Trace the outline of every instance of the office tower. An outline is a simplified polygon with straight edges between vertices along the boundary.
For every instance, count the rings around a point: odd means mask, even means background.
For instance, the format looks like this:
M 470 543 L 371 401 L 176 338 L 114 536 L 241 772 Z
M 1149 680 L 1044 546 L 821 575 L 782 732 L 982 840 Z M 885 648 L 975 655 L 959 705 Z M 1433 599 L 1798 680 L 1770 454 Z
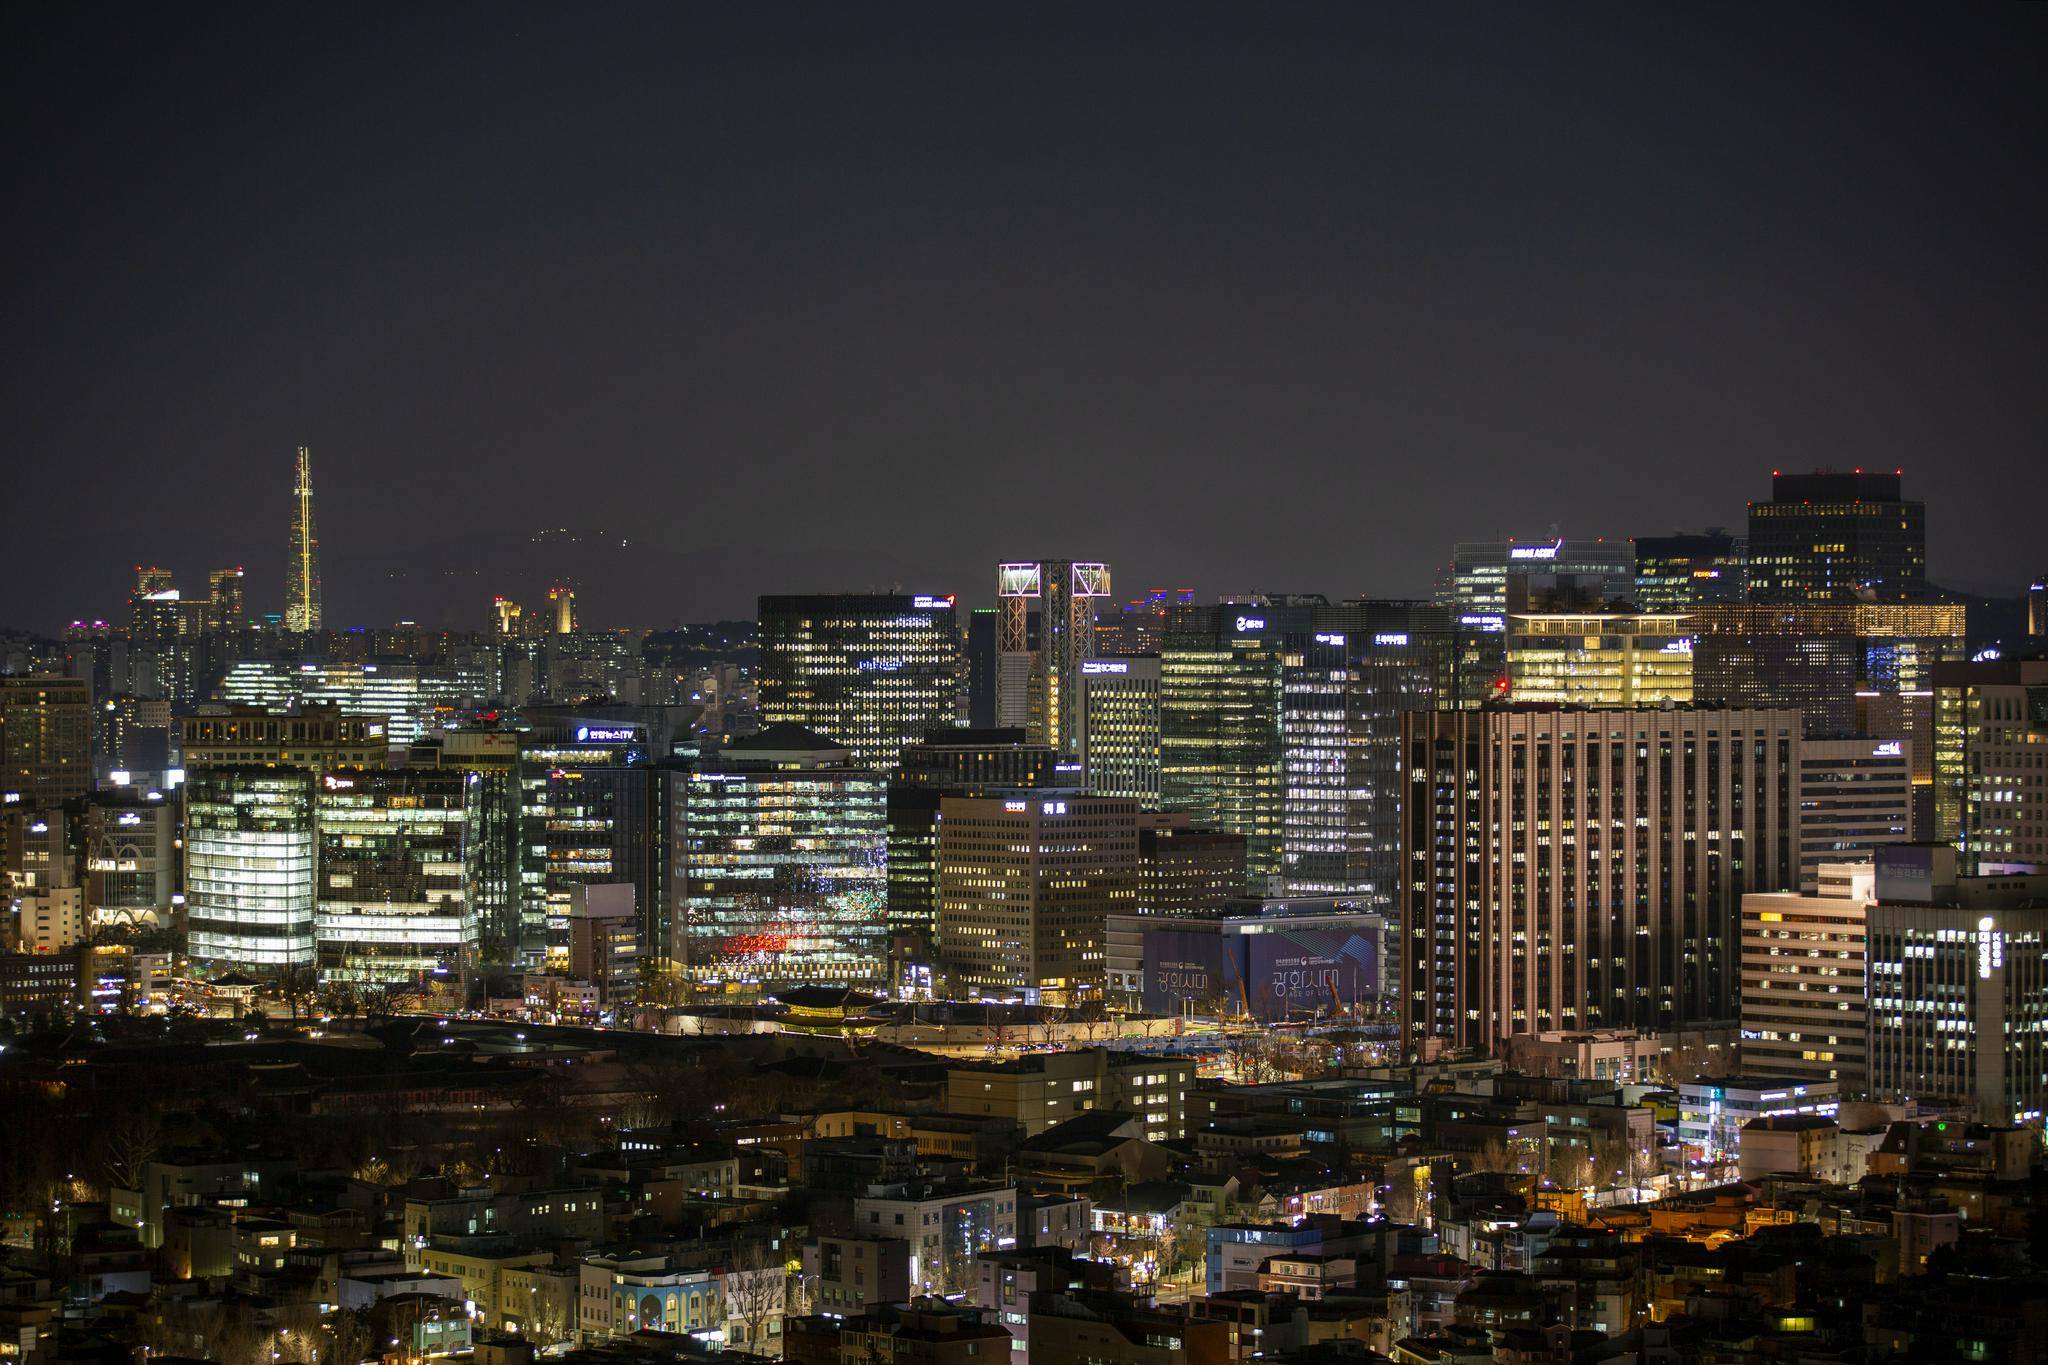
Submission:
M 1976 876 L 2011 870 L 2048 871 L 2048 660 L 1999 660 L 1941 665 L 1934 672 L 1934 838 L 1957 849 L 1964 874 Z
M 131 605 L 152 595 L 168 591 L 174 587 L 173 571 L 157 566 L 144 566 L 138 565 L 134 567 L 135 585 L 131 595 Z
M 378 655 L 374 661 L 330 659 L 239 659 L 227 665 L 214 692 L 221 703 L 281 710 L 297 705 L 332 705 L 346 715 L 379 722 L 387 742 L 395 748 L 417 740 L 444 711 L 477 705 L 494 697 L 499 689 L 493 661 L 487 658 L 444 658 L 429 662 Z
M 1361 894 L 1387 901 L 1398 876 L 1399 819 L 1397 805 L 1401 712 L 1433 705 L 1444 666 L 1444 612 L 1426 603 L 1354 601 L 1333 606 L 1318 599 L 1269 597 L 1261 601 L 1176 609 L 1161 658 L 1161 806 L 1192 815 L 1197 823 L 1245 836 L 1249 882 L 1261 894 Z
M 1693 701 L 1693 643 L 1685 629 L 1685 616 L 1674 613 L 1511 613 L 1507 646 L 1508 700 L 1535 705 L 1580 705 L 1616 709 Z
M 94 927 L 169 926 L 179 893 L 178 813 L 172 802 L 100 791 L 86 798 L 83 814 L 86 906 Z
M 493 598 L 493 626 L 496 637 L 500 639 L 522 638 L 527 634 L 521 604 L 501 595 Z
M 318 632 L 322 627 L 319 545 L 315 520 L 310 448 L 300 446 L 297 450 L 287 573 L 286 602 L 283 623 L 284 630 L 301 633 Z
M 1098 605 L 1095 624 L 1095 651 L 1097 656 L 1106 658 L 1157 654 L 1161 648 L 1172 610 L 1175 606 L 1191 604 L 1196 600 L 1193 588 L 1169 589 L 1155 588 L 1139 599 L 1116 605 Z
M 1817 889 L 1823 865 L 1863 860 L 1881 845 L 1908 842 L 1912 837 L 1912 789 L 1903 741 L 1879 737 L 1860 736 L 1830 739 L 1803 738 L 1797 750 L 1796 799 L 1799 815 L 1799 889 L 1809 893 Z
M 1910 845 L 1884 849 L 1877 855 L 1876 902 L 1867 913 L 1869 1093 L 1874 1100 L 1969 1108 L 1982 1123 L 2017 1124 L 2039 1119 L 2048 1104 L 2048 875 L 1959 876 L 1955 850 L 1941 846 Z
M 1102 997 L 1105 916 L 1131 910 L 1137 901 L 1137 801 L 1091 796 L 1060 789 L 1021 789 L 1006 795 L 943 798 L 938 849 L 938 933 L 940 954 L 957 994 L 1065 1005 Z
M 413 745 L 408 766 L 416 768 L 439 768 L 462 774 L 473 783 L 467 832 L 468 902 L 476 924 L 480 961 L 493 965 L 520 962 L 526 935 L 521 916 L 525 845 L 522 830 L 519 734 L 510 730 L 456 729 Z M 530 936 L 537 949 L 544 940 L 544 922 L 538 922 Z
M 1875 872 L 1869 863 L 1830 862 L 1821 867 L 1814 886 L 1802 893 L 1779 892 L 1746 894 L 1741 900 L 1741 1063 L 1744 1074 L 1807 1082 L 1833 1079 L 1847 1095 L 1860 1092 L 1866 1081 L 1866 913 L 1874 894 Z
M 674 852 L 674 878 L 682 896 L 683 972 L 699 986 L 750 989 L 781 983 L 883 984 L 888 962 L 886 776 L 857 767 L 847 746 L 796 725 L 778 724 L 726 746 L 718 759 L 705 761 L 683 781 Z
M 169 641 L 184 637 L 191 622 L 188 603 L 184 601 L 181 591 L 167 582 L 167 571 L 152 568 L 138 571 L 138 592 L 131 598 L 130 637 L 138 641 Z M 140 590 L 143 582 L 156 583 L 161 581 L 166 585 L 144 592 Z
M 1219 830 L 1197 828 L 1184 813 L 1140 813 L 1138 828 L 1138 894 L 1134 912 L 1140 916 L 1185 917 L 1219 912 L 1241 896 L 1246 882 L 1246 841 L 1242 835 Z
M 610 1010 L 634 1002 L 640 978 L 639 921 L 633 887 L 627 883 L 577 885 L 573 890 L 570 912 L 569 974 L 596 987 L 600 1006 Z
M 1931 687 L 1915 691 L 1882 693 L 1863 687 L 1856 694 L 1855 733 L 1897 742 L 1906 761 L 1910 795 L 1910 839 L 1920 842 L 1935 838 L 1934 767 L 1934 694 Z
M 846 746 L 860 769 L 886 773 L 895 766 L 903 746 L 956 721 L 960 644 L 953 597 L 924 595 L 763 596 L 759 601 L 759 702 L 762 725 L 795 724 Z
M 90 687 L 86 679 L 34 675 L 0 675 L 0 805 L 36 809 L 56 805 L 87 792 L 92 779 L 91 750 L 92 720 Z
M 1749 597 L 1763 603 L 1908 602 L 1926 595 L 1924 505 L 1901 499 L 1901 472 L 1855 470 L 1847 473 L 1824 471 L 1796 475 L 1774 470 L 1772 500 L 1749 503 Z
M 1747 540 L 1714 527 L 1703 533 L 1637 538 L 1634 543 L 1636 562 L 1633 600 L 1644 612 L 1683 613 L 1704 602 L 1741 602 L 1747 595 Z
M 316 772 L 385 766 L 390 750 L 381 723 L 345 715 L 333 705 L 308 705 L 295 712 L 273 711 L 260 706 L 212 706 L 180 722 L 180 757 L 185 768 L 247 766 L 302 767 Z
M 998 574 L 999 623 L 998 720 L 1002 726 L 1027 728 L 1033 739 L 1070 754 L 1075 751 L 1079 724 L 1074 702 L 1079 664 L 1094 655 L 1095 610 L 1110 596 L 1110 569 L 1103 562 L 1053 561 L 1000 564 Z M 1035 611 L 1039 621 L 1036 641 L 1030 635 L 1030 618 Z
M 974 608 L 969 613 L 966 629 L 964 665 L 967 681 L 967 726 L 976 729 L 994 729 L 997 724 L 997 693 L 999 616 L 995 608 Z
M 2048 572 L 2036 577 L 2030 584 L 2027 597 L 2027 633 L 2031 640 L 2039 644 L 2048 644 Z
M 220 971 L 235 969 L 264 973 L 313 963 L 315 955 L 315 870 L 314 773 L 301 768 L 230 766 L 190 770 L 186 783 L 186 877 L 188 953 L 196 967 Z
M 1960 605 L 1844 603 L 1816 605 L 1719 604 L 1697 606 L 1686 622 L 1694 637 L 1694 697 L 1701 704 L 1802 710 L 1809 734 L 1845 734 L 1855 731 L 1858 689 L 1901 694 L 1929 689 L 1936 664 L 1961 657 L 1964 645 L 1964 611 Z
M 1403 886 L 1401 903 L 1404 1028 L 1410 1045 L 1495 1048 L 1507 1037 L 1563 1029 L 1681 1029 L 1734 1016 L 1739 904 L 1743 894 L 1796 887 L 1798 818 L 1792 777 L 1800 736 L 1796 712 L 1689 709 L 1609 710 L 1514 709 L 1411 713 L 1404 718 Z
M 1160 662 L 1157 655 L 1133 655 L 1125 657 L 1083 660 L 1078 669 L 1076 752 L 1087 787 L 1095 794 L 1127 797 L 1138 800 L 1144 809 L 1157 810 L 1160 803 Z
M 225 633 L 243 630 L 247 623 L 244 570 L 239 567 L 216 569 L 209 574 L 209 592 L 204 614 L 204 629 L 211 633 Z
M 550 588 L 548 594 L 553 633 L 559 635 L 575 634 L 578 628 L 575 607 L 575 594 L 573 588 L 563 585 L 557 585 Z
M 938 730 L 905 748 L 887 787 L 887 905 L 890 931 L 929 946 L 936 924 L 936 857 L 940 804 L 946 795 L 978 795 L 1000 788 L 1079 786 L 1078 773 L 1072 773 L 1050 746 L 1029 741 L 1023 728 Z
M 322 774 L 315 785 L 316 873 L 316 958 L 322 980 L 363 984 L 420 984 L 438 976 L 453 983 L 476 957 L 478 926 L 468 895 L 471 881 L 469 827 L 472 801 L 481 792 L 468 776 L 456 770 L 405 769 Z
M 1457 545 L 1441 598 L 1459 635 L 1459 655 L 1454 673 L 1453 705 L 1472 708 L 1499 699 L 1506 689 L 1505 631 L 1510 610 L 1525 610 L 1547 598 L 1564 599 L 1580 609 L 1598 609 L 1599 604 L 1633 599 L 1636 551 L 1627 541 L 1569 540 L 1554 535 L 1546 540 L 1465 542 Z
M 521 736 L 519 762 L 522 821 L 521 957 L 531 963 L 544 957 L 552 968 L 565 969 L 569 945 L 569 915 L 575 887 L 593 883 L 630 883 L 634 888 L 646 958 L 660 962 L 672 957 L 662 830 L 663 777 L 651 764 L 653 754 L 665 752 L 667 740 L 646 721 L 626 715 L 634 708 L 533 708 L 526 713 L 530 728 Z

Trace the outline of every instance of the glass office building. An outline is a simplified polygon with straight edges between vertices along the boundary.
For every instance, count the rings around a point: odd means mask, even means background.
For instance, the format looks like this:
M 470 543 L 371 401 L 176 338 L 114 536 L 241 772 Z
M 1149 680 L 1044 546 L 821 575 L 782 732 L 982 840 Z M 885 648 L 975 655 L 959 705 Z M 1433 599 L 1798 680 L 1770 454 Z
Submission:
M 476 957 L 479 933 L 470 900 L 469 832 L 473 810 L 482 798 L 482 777 L 453 770 L 411 769 L 322 775 L 316 788 L 317 870 L 316 958 L 323 980 L 368 984 L 414 983 L 457 974 Z
M 759 599 L 759 706 L 763 725 L 796 724 L 846 746 L 862 769 L 885 772 L 893 768 L 904 746 L 958 720 L 961 644 L 953 597 L 921 595 L 821 595 L 817 596 L 764 596 Z
M 312 773 L 286 768 L 228 767 L 193 770 L 186 780 L 186 884 L 189 956 L 202 969 L 240 968 L 261 973 L 315 961 L 315 824 Z

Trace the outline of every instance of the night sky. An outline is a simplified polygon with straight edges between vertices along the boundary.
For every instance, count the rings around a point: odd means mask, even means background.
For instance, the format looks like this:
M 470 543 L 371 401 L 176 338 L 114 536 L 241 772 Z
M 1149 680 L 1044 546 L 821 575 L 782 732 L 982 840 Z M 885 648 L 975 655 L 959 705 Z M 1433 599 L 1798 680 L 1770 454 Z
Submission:
M 280 608 L 293 446 L 315 450 L 330 625 L 409 618 L 481 628 L 490 596 L 575 573 L 588 622 L 645 625 L 750 613 L 757 592 L 886 586 L 989 600 L 999 557 L 1107 558 L 1122 596 L 1154 586 L 1422 595 L 1456 538 L 1546 532 L 1617 536 L 1740 522 L 1776 467 L 1901 466 L 1927 514 L 1934 580 L 2009 595 L 2048 566 L 2048 208 L 2045 7 L 1398 5 L 777 6 L 717 6 L 9 5 L 2 28 L 8 162 L 3 624 L 51 629 L 74 617 L 121 614 L 133 562 L 169 565 L 190 592 L 214 564 L 245 564 L 252 609 Z M 605 533 L 571 545 L 532 542 L 548 526 Z

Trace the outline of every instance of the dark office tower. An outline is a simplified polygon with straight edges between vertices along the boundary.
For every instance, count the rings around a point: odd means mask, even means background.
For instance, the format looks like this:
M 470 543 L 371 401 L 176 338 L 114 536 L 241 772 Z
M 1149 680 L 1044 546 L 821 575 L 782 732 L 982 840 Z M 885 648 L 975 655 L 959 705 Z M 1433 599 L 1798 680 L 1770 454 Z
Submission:
M 622 708 L 597 708 L 586 711 L 555 707 L 527 714 L 532 726 L 520 739 L 520 774 L 523 835 L 521 957 L 566 971 L 570 944 L 570 914 L 577 885 L 623 883 L 633 885 L 644 960 L 664 961 L 671 957 L 672 945 L 662 923 L 667 891 L 661 840 L 660 775 L 649 758 L 661 741 L 646 722 L 607 714 Z
M 2027 599 L 2027 629 L 2030 639 L 2037 646 L 2048 646 L 2048 573 L 2043 573 L 2030 583 Z
M 296 458 L 287 571 L 287 593 L 283 624 L 287 631 L 302 633 L 318 632 L 322 626 L 319 544 L 316 527 L 310 449 L 299 446 Z
M 997 714 L 998 636 L 999 628 L 998 611 L 993 608 L 975 608 L 969 614 L 966 631 L 965 669 L 967 677 L 967 725 L 975 729 L 995 729 Z
M 1964 646 L 1964 609 L 1961 605 L 1928 603 L 1740 604 L 1702 604 L 1687 615 L 1694 636 L 1694 700 L 1700 704 L 1756 708 L 1799 708 L 1809 735 L 1854 733 L 1857 691 L 1908 694 L 1929 689 L 1936 664 L 1959 658 Z
M 89 685 L 85 679 L 33 675 L 0 677 L 0 807 L 48 808 L 85 793 L 91 785 L 92 716 Z
M 1245 882 L 1245 841 L 1243 836 L 1219 830 L 1197 829 L 1185 814 L 1140 813 L 1138 829 L 1139 889 L 1135 912 L 1143 916 L 1190 917 L 1219 912 L 1242 895 Z
M 1954 846 L 1966 877 L 2025 871 L 2048 872 L 2048 659 L 1946 663 L 1934 671 L 1934 839 Z
M 1398 831 L 1395 801 L 1401 712 L 1433 704 L 1445 649 L 1444 613 L 1427 603 L 1351 602 L 1334 606 L 1314 599 L 1269 597 L 1259 601 L 1176 609 L 1160 660 L 1161 808 L 1189 813 L 1200 824 L 1240 834 L 1246 839 L 1248 876 L 1255 894 L 1340 894 L 1390 898 Z
M 216 569 L 209 574 L 209 594 L 204 614 L 204 625 L 207 632 L 219 634 L 242 630 L 247 622 L 243 568 Z
M 1033 739 L 1072 754 L 1077 744 L 1078 718 L 1075 701 L 1079 665 L 1094 654 L 1095 613 L 1110 595 L 1110 568 L 1101 562 L 1049 561 L 1006 563 L 999 566 L 998 721 L 1002 726 L 1026 728 Z M 1035 613 L 1039 621 L 1036 641 L 1031 638 L 1030 621 Z
M 887 863 L 888 923 L 892 934 L 906 934 L 928 945 L 936 922 L 936 852 L 940 803 L 947 795 L 981 795 L 997 789 L 1052 787 L 1075 775 L 1060 773 L 1061 759 L 1050 746 L 1029 742 L 1023 729 L 961 729 L 936 731 L 921 742 L 906 746 L 887 788 Z
M 1800 738 L 1797 714 L 1782 711 L 1517 709 L 1411 713 L 1404 720 L 1403 884 L 1400 899 L 1403 1022 L 1407 1044 L 1495 1049 L 1509 1036 L 1597 1028 L 1674 1029 L 1736 1016 L 1739 910 L 1743 893 L 1796 887 L 1798 818 L 1793 777 Z
M 314 963 L 316 930 L 314 773 L 299 768 L 238 766 L 194 769 L 185 783 L 188 952 L 195 965 L 208 969 L 268 972 Z
M 1901 473 L 1858 470 L 1846 473 L 1773 474 L 1773 499 L 1749 504 L 1749 594 L 1752 601 L 1768 603 L 1903 602 L 1921 600 L 1926 589 L 1924 505 L 1901 499 Z
M 508 964 L 520 961 L 522 873 L 525 845 L 522 830 L 519 733 L 509 730 L 452 730 L 412 746 L 409 766 L 453 771 L 473 780 L 468 837 L 469 906 L 476 925 L 480 961 L 493 964 Z
M 1747 543 L 1744 537 L 1731 535 L 1717 527 L 1702 533 L 1636 538 L 1635 604 L 1645 612 L 1686 612 L 1699 603 L 1744 601 L 1747 594 Z
M 925 595 L 815 595 L 759 598 L 759 702 L 762 725 L 794 724 L 846 745 L 862 770 L 886 772 L 894 768 L 903 746 L 956 722 L 960 640 L 953 597 Z
M 323 980 L 361 984 L 423 983 L 437 977 L 453 983 L 475 958 L 478 946 L 477 924 L 469 897 L 471 885 L 469 819 L 473 802 L 481 796 L 480 781 L 455 770 L 407 769 L 323 774 L 315 788 L 316 872 L 316 961 Z
M 684 901 L 682 966 L 687 978 L 700 987 L 753 990 L 786 983 L 883 985 L 887 969 L 885 776 L 854 767 L 845 746 L 797 726 L 780 723 L 730 745 L 686 778 L 676 823 L 672 869 Z

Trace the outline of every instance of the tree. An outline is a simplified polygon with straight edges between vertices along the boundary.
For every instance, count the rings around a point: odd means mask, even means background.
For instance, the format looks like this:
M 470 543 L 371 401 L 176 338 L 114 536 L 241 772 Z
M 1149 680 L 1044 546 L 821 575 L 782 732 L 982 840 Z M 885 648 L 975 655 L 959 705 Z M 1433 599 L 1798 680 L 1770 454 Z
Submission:
M 138 1190 L 142 1188 L 145 1169 L 161 1150 L 163 1132 L 160 1112 L 153 1104 L 139 1103 L 124 1107 L 102 1131 L 100 1165 L 106 1184 L 111 1188 Z
M 778 1334 L 769 1329 L 788 1312 L 789 1292 L 787 1266 L 779 1254 L 765 1241 L 751 1240 L 737 1244 L 730 1258 L 724 1284 L 725 1308 L 728 1322 L 738 1325 L 737 1348 L 756 1355 L 772 1354 L 766 1343 Z
M 310 1003 L 319 988 L 319 980 L 317 970 L 311 964 L 293 964 L 280 969 L 275 979 L 274 989 L 286 1005 L 290 1020 L 294 1025 L 298 1022 L 302 1006 Z

